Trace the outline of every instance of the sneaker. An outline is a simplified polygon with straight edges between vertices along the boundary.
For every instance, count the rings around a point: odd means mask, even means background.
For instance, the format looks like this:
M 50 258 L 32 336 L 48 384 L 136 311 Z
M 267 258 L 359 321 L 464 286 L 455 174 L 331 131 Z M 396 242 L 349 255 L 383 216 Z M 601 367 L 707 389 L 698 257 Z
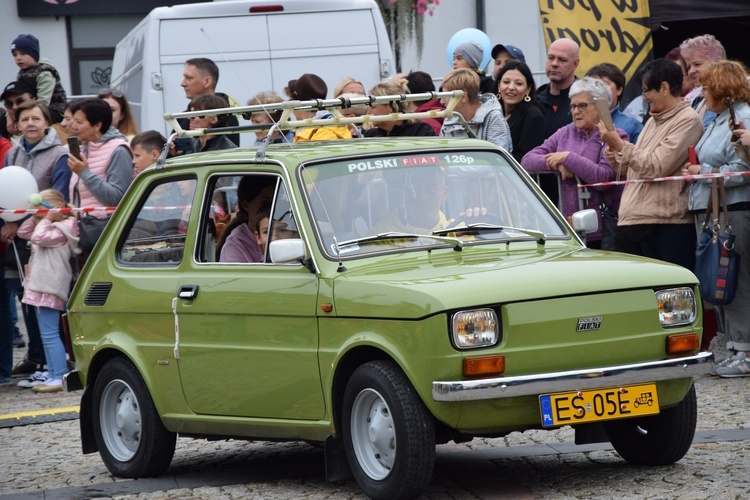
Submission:
M 23 338 L 19 333 L 18 335 L 14 336 L 13 342 L 13 346 L 16 348 L 22 348 L 26 347 L 26 344 Z
M 4 377 L 0 378 L 0 386 L 3 386 L 12 385 L 13 382 L 11 378 L 9 377 Z
M 731 363 L 731 362 L 735 359 L 736 353 L 730 352 L 728 356 L 721 361 L 717 363 L 714 364 L 714 369 L 724 367 Z
M 17 377 L 23 376 L 26 377 L 32 375 L 38 371 L 41 371 L 42 366 L 38 362 L 26 359 L 18 363 L 13 369 L 10 376 Z
M 750 376 L 750 359 L 745 352 L 739 352 L 728 364 L 722 367 L 715 368 L 714 373 L 720 377 L 729 378 L 748 376 Z
M 32 388 L 33 391 L 39 393 L 46 393 L 59 392 L 63 390 L 62 383 L 62 379 L 50 379 L 48 378 L 45 382 Z
M 46 382 L 48 378 L 48 371 L 40 372 L 42 371 L 37 371 L 32 375 L 28 378 L 18 382 L 17 386 L 25 388 L 31 388 Z

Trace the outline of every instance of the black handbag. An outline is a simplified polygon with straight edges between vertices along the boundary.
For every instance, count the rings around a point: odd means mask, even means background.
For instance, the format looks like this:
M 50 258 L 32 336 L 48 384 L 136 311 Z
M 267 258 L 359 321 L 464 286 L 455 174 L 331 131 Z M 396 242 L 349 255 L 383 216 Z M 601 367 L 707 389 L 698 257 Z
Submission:
M 722 178 L 713 178 L 712 185 L 704 221 L 702 234 L 697 247 L 695 273 L 700 282 L 700 293 L 702 298 L 711 304 L 721 306 L 730 304 L 734 299 L 737 287 L 740 257 L 734 250 L 735 236 L 731 234 L 731 226 L 729 221 L 724 182 Z M 724 214 L 725 234 L 720 236 L 719 211 L 719 199 Z
M 599 191 L 599 198 L 600 202 L 599 207 L 602 223 L 601 250 L 617 251 L 619 250 L 617 242 L 619 235 L 619 230 L 617 225 L 618 221 L 618 215 L 615 209 L 607 205 L 604 201 L 603 195 Z
M 86 255 L 90 254 L 100 237 L 110 219 L 99 219 L 88 214 L 81 214 L 78 221 L 79 235 L 79 240 L 78 245 L 82 252 Z M 78 189 L 78 185 L 79 179 L 74 188 L 74 202 L 76 206 L 80 208 L 80 195 Z
M 78 222 L 79 232 L 79 241 L 78 246 L 86 254 L 90 253 L 99 239 L 110 219 L 99 219 L 93 216 L 85 215 L 80 218 Z

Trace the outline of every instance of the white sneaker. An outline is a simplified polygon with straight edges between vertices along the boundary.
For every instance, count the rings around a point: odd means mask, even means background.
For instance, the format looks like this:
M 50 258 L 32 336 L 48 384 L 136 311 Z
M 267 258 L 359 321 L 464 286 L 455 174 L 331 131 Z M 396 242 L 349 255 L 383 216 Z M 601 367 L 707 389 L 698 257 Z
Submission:
M 48 378 L 45 382 L 36 386 L 32 388 L 33 391 L 39 393 L 44 393 L 59 392 L 63 390 L 62 383 L 62 379 L 58 379 Z
M 18 382 L 17 386 L 25 388 L 31 388 L 46 382 L 48 378 L 48 372 L 37 371 L 26 379 L 22 380 Z

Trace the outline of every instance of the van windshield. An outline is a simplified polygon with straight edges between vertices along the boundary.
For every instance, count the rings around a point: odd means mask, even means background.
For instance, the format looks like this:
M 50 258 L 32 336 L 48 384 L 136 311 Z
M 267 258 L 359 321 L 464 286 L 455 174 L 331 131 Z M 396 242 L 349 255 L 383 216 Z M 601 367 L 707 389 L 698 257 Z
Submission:
M 498 153 L 487 151 L 443 151 L 377 156 L 304 166 L 299 171 L 320 246 L 330 258 L 361 256 L 386 250 L 449 245 L 458 247 L 496 240 L 534 240 L 570 237 L 559 217 L 545 205 L 515 168 Z

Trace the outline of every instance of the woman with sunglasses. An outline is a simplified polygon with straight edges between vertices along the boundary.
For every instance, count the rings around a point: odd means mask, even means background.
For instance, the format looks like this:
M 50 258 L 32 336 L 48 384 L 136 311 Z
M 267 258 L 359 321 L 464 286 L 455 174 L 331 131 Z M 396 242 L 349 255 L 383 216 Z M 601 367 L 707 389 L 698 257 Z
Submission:
M 587 247 L 601 248 L 602 232 L 602 222 L 599 208 L 602 204 L 616 211 L 619 206 L 621 188 L 615 187 L 597 188 L 589 192 L 578 188 L 578 184 L 589 184 L 615 180 L 615 175 L 603 153 L 604 146 L 597 125 L 600 119 L 594 103 L 596 99 L 606 100 L 608 107 L 613 99 L 609 88 L 603 81 L 588 77 L 574 81 L 569 93 L 571 111 L 573 123 L 561 128 L 541 144 L 527 153 L 522 159 L 521 164 L 529 172 L 540 174 L 551 174 L 559 177 L 561 211 L 569 220 L 573 213 L 583 208 L 594 208 L 599 215 L 599 230 L 586 236 Z M 629 137 L 624 131 L 617 129 L 613 133 L 625 140 Z
M 123 92 L 117 89 L 106 89 L 99 92 L 100 93 L 96 96 L 109 104 L 112 111 L 112 122 L 111 126 L 117 129 L 130 141 L 139 132 L 133 116 L 127 99 Z

